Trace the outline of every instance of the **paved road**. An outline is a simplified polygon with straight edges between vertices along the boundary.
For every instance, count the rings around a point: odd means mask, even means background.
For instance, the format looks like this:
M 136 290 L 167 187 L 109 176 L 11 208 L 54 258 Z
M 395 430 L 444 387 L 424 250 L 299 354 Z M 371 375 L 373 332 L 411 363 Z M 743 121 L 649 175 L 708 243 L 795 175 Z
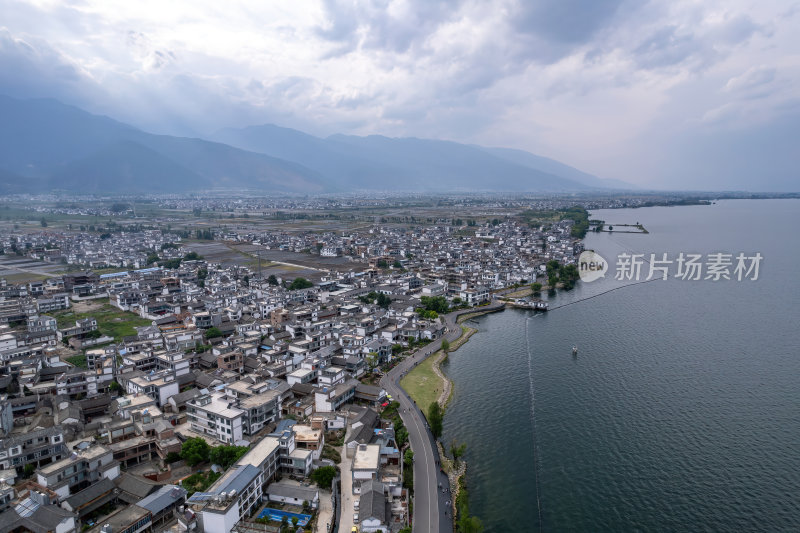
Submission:
M 450 502 L 450 490 L 448 478 L 440 469 L 438 450 L 420 408 L 426 407 L 416 405 L 399 385 L 399 381 L 404 374 L 440 348 L 442 341 L 436 341 L 424 347 L 405 359 L 380 380 L 381 385 L 400 405 L 400 415 L 409 433 L 409 441 L 414 454 L 414 482 L 413 533 L 426 533 L 453 532 L 453 527 Z M 461 328 L 455 322 L 459 315 L 479 311 L 502 307 L 501 303 L 494 301 L 490 307 L 454 312 L 444 316 L 446 328 L 445 338 L 452 343 L 461 335 Z
M 353 520 L 354 516 L 354 502 L 357 498 L 352 492 L 353 488 L 352 483 L 352 458 L 347 457 L 346 451 L 346 447 L 342 446 L 339 450 L 341 455 L 342 460 L 340 464 L 341 474 L 341 485 L 340 516 L 338 528 L 339 533 L 351 533 L 354 524 Z

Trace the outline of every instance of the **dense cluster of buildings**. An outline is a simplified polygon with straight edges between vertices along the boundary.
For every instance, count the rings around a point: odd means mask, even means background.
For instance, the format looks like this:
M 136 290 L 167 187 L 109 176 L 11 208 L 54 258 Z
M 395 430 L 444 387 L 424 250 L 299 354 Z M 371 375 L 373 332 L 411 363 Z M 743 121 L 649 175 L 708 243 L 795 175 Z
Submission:
M 144 230 L 142 231 L 114 232 L 101 233 L 85 231 L 50 231 L 10 233 L 0 235 L 0 250 L 9 255 L 18 254 L 35 260 L 81 266 L 93 269 L 118 268 L 143 268 L 147 266 L 149 255 L 155 253 L 162 259 L 179 258 L 178 251 L 172 245 L 180 239 L 177 235 L 156 230 Z
M 320 491 L 305 482 L 315 469 L 333 463 L 323 456 L 326 433 L 342 431 L 343 472 L 360 507 L 362 531 L 394 530 L 408 521 L 408 495 L 402 484 L 401 444 L 395 440 L 395 428 L 378 414 L 388 398 L 375 384 L 375 375 L 408 347 L 441 339 L 446 329 L 435 313 L 420 313 L 424 297 L 440 297 L 452 306 L 474 306 L 490 301 L 492 291 L 535 280 L 550 259 L 570 263 L 580 250 L 580 241 L 570 236 L 570 220 L 535 229 L 510 219 L 474 227 L 469 233 L 449 224 L 406 229 L 378 224 L 362 232 L 284 234 L 240 231 L 223 237 L 285 251 L 313 250 L 320 255 L 348 257 L 341 270 L 321 271 L 309 286 L 295 287 L 280 276 L 265 277 L 247 267 L 214 265 L 201 259 L 183 260 L 177 268 L 137 268 L 150 252 L 183 257 L 188 250 L 172 246 L 178 238 L 158 232 L 118 233 L 102 238 L 68 238 L 44 232 L 16 237 L 13 243 L 29 257 L 45 260 L 60 257 L 80 265 L 115 265 L 135 268 L 124 272 L 98 275 L 89 269 L 22 285 L 0 281 L 0 410 L 0 505 L 14 530 L 69 532 L 88 529 L 106 532 L 191 531 L 222 533 L 244 529 L 266 505 L 319 507 Z M 181 483 L 194 469 L 177 461 L 184 442 L 197 437 L 214 446 L 247 446 L 248 452 L 203 491 L 186 490 Z M 114 309 L 113 320 L 137 319 L 126 335 L 117 335 L 97 310 Z

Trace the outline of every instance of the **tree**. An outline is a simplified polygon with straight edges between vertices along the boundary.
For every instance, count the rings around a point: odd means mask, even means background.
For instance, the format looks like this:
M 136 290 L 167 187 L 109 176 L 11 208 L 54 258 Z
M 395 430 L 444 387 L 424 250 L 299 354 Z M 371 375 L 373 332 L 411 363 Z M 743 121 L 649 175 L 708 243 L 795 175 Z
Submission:
M 541 293 L 542 285 L 541 283 L 536 282 L 531 285 L 531 287 L 533 294 L 539 294 Z
M 434 296 L 436 297 L 421 296 L 421 302 L 422 306 L 427 310 L 436 312 L 440 314 L 444 314 L 448 312 L 449 308 L 449 304 L 444 296 Z
M 404 465 L 407 467 L 411 467 L 413 464 L 414 453 L 411 449 L 407 449 L 404 454 Z
M 166 462 L 164 463 L 170 464 L 178 461 L 182 458 L 181 457 L 180 453 L 173 452 L 169 452 L 166 457 L 164 461 Z
M 157 253 L 153 252 L 147 255 L 146 262 L 147 265 L 160 261 L 160 258 Z
M 483 525 L 479 518 L 475 516 L 472 516 L 461 513 L 458 514 L 462 515 L 458 520 L 458 531 L 461 533 L 481 533 L 483 530 Z
M 216 464 L 220 466 L 224 469 L 228 468 L 241 458 L 249 449 L 247 446 L 236 446 L 220 445 L 211 449 L 209 453 L 209 460 L 212 464 Z
M 313 283 L 302 277 L 299 277 L 294 279 L 288 288 L 291 291 L 309 288 L 313 287 Z
M 459 445 L 454 439 L 451 444 L 451 453 L 453 457 L 455 465 L 457 468 L 459 463 L 459 459 L 464 455 L 466 448 L 466 443 Z
M 376 352 L 370 352 L 367 356 L 366 358 L 367 364 L 370 369 L 374 369 L 378 364 L 379 360 L 379 354 Z
M 27 463 L 23 468 L 23 477 L 27 478 L 33 475 L 35 468 L 33 464 Z
M 267 279 L 267 283 L 270 285 L 276 286 L 279 284 L 277 279 L 275 275 L 273 274 L 274 275 L 270 275 Z
M 203 259 L 198 253 L 193 251 L 188 253 L 184 255 L 184 260 L 198 260 Z
M 18 380 L 16 376 L 13 376 L 7 387 L 6 392 L 10 394 L 15 394 L 19 392 L 20 388 Z
M 113 392 L 116 392 L 121 390 L 122 388 L 120 384 L 116 381 L 112 381 L 109 386 L 109 390 Z
M 449 351 L 450 347 L 450 345 L 449 341 L 445 338 L 443 338 L 441 344 L 441 350 L 445 352 Z
M 183 443 L 180 454 L 181 458 L 184 459 L 189 466 L 193 466 L 203 462 L 208 462 L 211 448 L 207 442 L 202 437 L 195 437 L 187 440 Z
M 429 405 L 427 416 L 429 425 L 434 438 L 438 439 L 441 436 L 443 427 L 443 412 L 441 407 L 438 402 L 434 401 Z
M 243 284 L 247 287 L 249 287 L 249 276 L 247 275 L 246 274 L 243 278 Z
M 206 339 L 210 339 L 215 338 L 222 337 L 223 335 L 222 331 L 215 327 L 212 327 L 207 330 L 206 329 L 205 335 Z
M 180 266 L 182 259 L 178 258 L 174 258 L 176 259 L 170 259 L 164 262 L 163 262 L 162 266 L 165 268 L 170 269 L 178 269 Z
M 437 319 L 439 315 L 436 311 L 430 311 L 420 308 L 416 309 L 416 311 L 418 314 L 420 318 L 425 319 L 433 320 Z
M 337 469 L 333 466 L 323 466 L 313 471 L 310 477 L 320 488 L 329 489 L 332 485 L 333 480 L 337 475 Z
M 391 298 L 387 295 L 383 293 L 379 293 L 377 296 L 377 302 L 378 306 L 384 309 L 387 309 L 391 303 Z

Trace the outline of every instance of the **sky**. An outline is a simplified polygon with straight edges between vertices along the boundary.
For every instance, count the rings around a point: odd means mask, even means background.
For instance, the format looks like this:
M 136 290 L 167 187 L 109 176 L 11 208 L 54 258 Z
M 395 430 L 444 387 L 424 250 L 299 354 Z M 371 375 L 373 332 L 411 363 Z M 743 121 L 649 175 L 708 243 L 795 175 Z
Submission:
M 556 159 L 602 177 L 621 179 L 640 186 L 665 189 L 799 191 L 800 179 L 800 2 L 781 0 L 524 0 L 470 1 L 396 0 L 271 2 L 167 1 L 0 1 L 0 93 L 18 97 L 49 97 L 158 133 L 203 136 L 222 128 L 272 123 L 322 136 L 337 133 L 429 138 L 522 149 Z

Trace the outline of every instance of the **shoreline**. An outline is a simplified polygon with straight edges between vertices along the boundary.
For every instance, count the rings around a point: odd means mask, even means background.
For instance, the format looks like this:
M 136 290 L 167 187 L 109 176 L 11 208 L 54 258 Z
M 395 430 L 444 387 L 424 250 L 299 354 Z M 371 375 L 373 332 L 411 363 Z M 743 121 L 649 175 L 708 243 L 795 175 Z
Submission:
M 398 382 L 399 387 L 420 406 L 430 403 L 421 399 L 420 389 L 439 391 L 439 387 L 426 384 L 424 374 L 418 382 L 415 378 L 415 371 L 418 377 L 424 370 L 424 364 L 433 357 L 430 363 L 430 371 L 428 375 L 432 374 L 441 384 L 442 391 L 433 398 L 443 409 L 448 404 L 454 387 L 452 382 L 441 369 L 441 363 L 447 359 L 447 354 L 439 349 L 432 352 L 423 359 L 403 377 Z M 456 350 L 465 344 L 472 335 L 478 330 L 461 325 L 463 321 L 490 313 L 501 311 L 506 308 L 506 302 L 497 301 L 481 307 L 459 311 L 455 311 L 455 320 L 450 319 L 449 323 L 461 329 L 460 335 L 452 341 L 447 351 L 448 353 Z M 409 378 L 415 379 L 414 384 Z M 444 322 L 448 324 L 448 318 Z

